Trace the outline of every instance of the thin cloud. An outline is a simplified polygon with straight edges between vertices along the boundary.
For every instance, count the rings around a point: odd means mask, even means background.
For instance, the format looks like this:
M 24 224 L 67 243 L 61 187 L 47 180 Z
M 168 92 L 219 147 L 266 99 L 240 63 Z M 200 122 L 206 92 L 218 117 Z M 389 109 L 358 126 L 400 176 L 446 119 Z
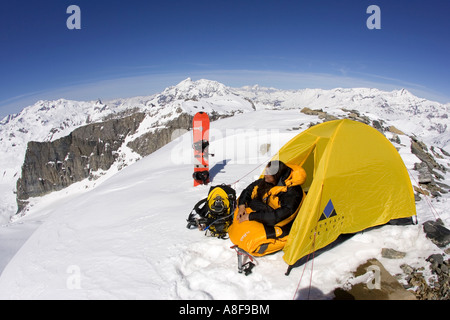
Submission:
M 363 87 L 375 88 L 388 91 L 404 88 L 420 97 L 444 103 L 450 102 L 450 97 L 418 84 L 378 75 L 347 71 L 338 75 L 323 73 L 302 73 L 275 71 L 250 70 L 207 70 L 200 71 L 177 73 L 151 74 L 118 78 L 84 83 L 58 88 L 53 90 L 34 92 L 11 98 L 0 102 L 0 118 L 12 113 L 18 113 L 25 107 L 33 104 L 39 100 L 55 100 L 61 98 L 88 101 L 99 99 L 105 100 L 119 98 L 150 95 L 160 92 L 166 87 L 174 85 L 188 77 L 195 79 L 203 78 L 217 81 L 231 87 L 239 87 L 256 84 L 267 87 L 273 87 L 278 89 L 295 90 L 309 88 L 319 88 L 323 89 Z

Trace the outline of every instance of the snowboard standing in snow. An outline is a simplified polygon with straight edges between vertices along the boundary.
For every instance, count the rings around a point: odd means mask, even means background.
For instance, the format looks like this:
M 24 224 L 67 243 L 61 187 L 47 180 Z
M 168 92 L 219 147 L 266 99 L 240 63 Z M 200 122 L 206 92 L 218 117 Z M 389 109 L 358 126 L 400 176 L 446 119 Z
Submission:
M 208 154 L 209 140 L 209 132 L 210 122 L 207 113 L 203 112 L 198 112 L 193 119 L 193 138 L 194 160 L 194 174 L 193 172 L 194 186 L 202 184 L 209 184 L 209 164 L 208 160 L 209 152 Z

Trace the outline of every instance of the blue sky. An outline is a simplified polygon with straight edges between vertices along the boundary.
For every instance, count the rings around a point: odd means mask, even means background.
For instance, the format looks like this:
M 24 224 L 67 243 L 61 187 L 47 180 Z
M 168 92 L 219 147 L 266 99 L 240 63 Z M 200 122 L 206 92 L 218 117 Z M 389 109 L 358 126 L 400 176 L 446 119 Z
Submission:
M 234 87 L 257 84 L 285 89 L 351 87 L 375 87 L 385 90 L 406 88 L 418 96 L 442 102 L 450 102 L 450 18 L 450 0 L 419 0 L 399 1 L 387 0 L 293 1 L 267 0 L 162 1 L 72 0 L 18 1 L 3 2 L 0 11 L 0 118 L 17 112 L 40 99 L 53 99 L 64 98 L 82 100 L 105 99 L 153 94 L 188 77 L 193 79 L 208 78 Z M 367 7 L 374 4 L 381 8 L 381 30 L 370 30 L 366 27 Z M 81 30 L 70 30 L 66 27 L 67 9 L 73 3 L 81 8 Z

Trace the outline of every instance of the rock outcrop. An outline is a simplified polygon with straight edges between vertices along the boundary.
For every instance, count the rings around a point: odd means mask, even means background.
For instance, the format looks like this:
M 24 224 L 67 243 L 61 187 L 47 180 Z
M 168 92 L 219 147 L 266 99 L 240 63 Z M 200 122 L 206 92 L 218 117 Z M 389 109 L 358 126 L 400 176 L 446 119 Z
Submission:
M 400 266 L 404 273 L 404 275 L 398 275 L 404 277 L 405 287 L 409 291 L 413 292 L 418 300 L 450 300 L 450 277 L 449 273 L 450 265 L 450 259 L 445 259 L 445 255 L 437 254 L 433 254 L 425 260 L 430 263 L 429 268 L 431 272 L 432 276 L 426 278 L 424 275 L 425 267 L 416 268 L 412 267 L 407 264 L 403 264 Z
M 411 137 L 411 153 L 417 156 L 417 158 L 422 161 L 414 164 L 414 170 L 419 171 L 418 180 L 419 186 L 414 188 L 417 194 L 422 194 L 426 196 L 430 195 L 434 197 L 439 197 L 443 193 L 447 193 L 450 191 L 450 187 L 442 182 L 444 178 L 443 174 L 445 174 L 447 170 L 445 166 L 436 162 L 435 156 L 440 156 L 434 152 L 434 155 L 428 152 L 428 148 L 425 144 L 414 137 Z
M 27 146 L 27 150 L 22 168 L 22 174 L 17 183 L 17 195 L 18 211 L 22 210 L 28 198 L 41 196 L 53 191 L 60 190 L 75 182 L 83 180 L 99 169 L 108 170 L 116 159 L 118 150 L 127 136 L 135 132 L 144 118 L 145 113 L 136 113 L 130 116 L 119 119 L 115 119 L 104 122 L 87 125 L 76 129 L 67 136 L 50 142 L 38 142 L 30 141 Z
M 127 146 L 137 153 L 142 156 L 146 156 L 152 153 L 166 144 L 171 141 L 173 135 L 175 131 L 180 129 L 185 130 L 189 130 L 192 126 L 192 122 L 193 116 L 186 113 L 181 113 L 178 117 L 173 120 L 169 121 L 162 126 L 160 126 L 154 130 L 148 132 L 140 136 L 134 140 L 128 143 Z

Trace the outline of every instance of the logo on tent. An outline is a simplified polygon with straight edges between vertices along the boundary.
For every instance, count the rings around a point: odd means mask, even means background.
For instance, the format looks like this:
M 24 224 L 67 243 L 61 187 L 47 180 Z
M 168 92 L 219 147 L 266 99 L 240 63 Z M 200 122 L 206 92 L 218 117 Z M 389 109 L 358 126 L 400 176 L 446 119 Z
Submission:
M 324 220 L 337 215 L 336 211 L 332 202 L 331 199 L 330 199 L 325 208 L 319 220 L 320 221 Z

